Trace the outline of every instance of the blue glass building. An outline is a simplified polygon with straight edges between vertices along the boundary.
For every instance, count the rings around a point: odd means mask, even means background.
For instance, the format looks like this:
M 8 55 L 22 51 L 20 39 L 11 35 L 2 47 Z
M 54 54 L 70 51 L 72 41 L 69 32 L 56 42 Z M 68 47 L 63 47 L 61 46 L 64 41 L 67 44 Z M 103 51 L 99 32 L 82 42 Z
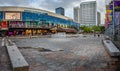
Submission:
M 59 7 L 55 9 L 56 13 L 59 14 L 64 15 L 65 11 L 64 13 L 64 8 L 60 7 Z
M 72 19 L 68 18 L 68 17 L 57 14 L 47 11 L 39 9 L 32 8 L 20 7 L 0 7 L 0 31 L 8 31 L 4 33 L 4 32 L 2 33 L 10 35 L 16 34 L 21 35 L 29 34 L 27 35 L 32 34 L 41 34 L 42 31 L 42 35 L 43 34 L 50 31 L 50 29 L 55 27 L 58 28 L 76 28 L 80 25 L 72 21 Z

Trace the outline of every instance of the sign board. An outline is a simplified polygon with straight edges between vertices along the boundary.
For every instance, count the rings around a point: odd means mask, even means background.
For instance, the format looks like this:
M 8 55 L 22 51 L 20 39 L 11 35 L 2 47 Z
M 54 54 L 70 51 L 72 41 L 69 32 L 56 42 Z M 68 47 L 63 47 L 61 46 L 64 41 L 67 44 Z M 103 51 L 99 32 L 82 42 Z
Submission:
M 2 21 L 1 24 L 1 30 L 8 30 L 8 25 L 6 21 Z
M 20 20 L 21 18 L 21 13 L 19 12 L 5 12 L 5 20 Z
M 116 0 L 114 2 L 114 10 L 116 11 L 120 11 L 120 1 Z

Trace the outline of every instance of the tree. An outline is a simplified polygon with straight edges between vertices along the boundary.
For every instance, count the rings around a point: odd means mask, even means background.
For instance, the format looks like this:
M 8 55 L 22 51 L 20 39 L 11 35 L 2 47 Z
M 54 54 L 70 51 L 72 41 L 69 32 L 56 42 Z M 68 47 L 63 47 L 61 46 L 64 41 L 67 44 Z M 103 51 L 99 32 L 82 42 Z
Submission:
M 93 26 L 92 29 L 93 30 L 97 32 L 100 32 L 101 31 L 99 26 Z
M 85 33 L 96 32 L 104 32 L 105 29 L 104 26 L 82 26 L 79 28 L 85 32 Z

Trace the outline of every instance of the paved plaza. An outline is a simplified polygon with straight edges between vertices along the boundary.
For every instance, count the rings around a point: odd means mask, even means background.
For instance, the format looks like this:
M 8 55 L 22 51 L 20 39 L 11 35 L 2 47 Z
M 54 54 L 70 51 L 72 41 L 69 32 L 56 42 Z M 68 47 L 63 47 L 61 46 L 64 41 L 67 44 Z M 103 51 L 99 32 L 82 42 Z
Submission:
M 21 52 L 29 64 L 30 66 L 30 71 L 117 71 L 116 67 L 109 67 L 108 64 L 110 63 L 111 59 L 105 49 L 105 48 L 102 43 L 103 36 L 99 37 L 95 37 L 92 35 L 88 35 L 84 36 L 75 37 L 67 38 L 48 38 L 50 37 L 44 38 L 11 38 L 13 42 L 15 42 L 17 46 L 18 46 Z M 41 51 L 41 48 L 43 48 L 51 50 L 52 51 Z

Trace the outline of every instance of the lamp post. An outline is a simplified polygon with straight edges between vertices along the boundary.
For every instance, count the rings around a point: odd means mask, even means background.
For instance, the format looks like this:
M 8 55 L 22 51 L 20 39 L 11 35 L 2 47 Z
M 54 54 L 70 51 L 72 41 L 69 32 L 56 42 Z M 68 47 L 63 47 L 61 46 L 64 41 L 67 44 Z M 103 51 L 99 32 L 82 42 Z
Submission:
M 116 39 L 115 35 L 116 37 L 115 30 L 115 10 L 114 6 L 115 8 L 114 4 L 114 0 L 113 1 L 113 40 L 117 40 Z
M 118 23 L 117 22 L 116 20 L 119 18 L 115 18 L 117 14 L 115 13 L 120 12 L 120 0 L 113 0 L 113 37 L 114 41 L 118 40 L 117 36 L 118 32 L 116 28 Z

